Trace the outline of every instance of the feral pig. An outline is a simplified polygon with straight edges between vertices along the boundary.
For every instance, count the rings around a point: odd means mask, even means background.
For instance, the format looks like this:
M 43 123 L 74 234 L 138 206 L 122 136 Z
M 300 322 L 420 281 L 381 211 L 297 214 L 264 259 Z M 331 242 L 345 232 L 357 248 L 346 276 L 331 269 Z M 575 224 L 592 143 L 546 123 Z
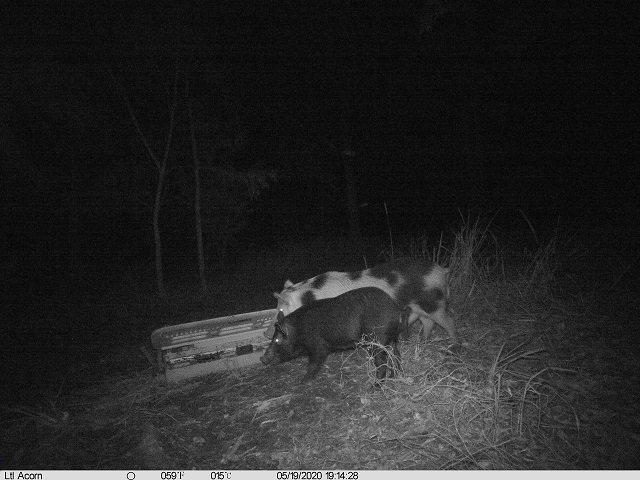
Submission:
M 365 270 L 356 272 L 326 272 L 310 279 L 294 284 L 287 279 L 282 292 L 273 294 L 278 300 L 278 308 L 286 316 L 300 308 L 318 300 L 334 297 L 354 289 L 365 287 L 377 287 L 394 299 L 402 308 L 409 307 L 411 311 L 408 319 L 409 325 L 418 319 L 422 321 L 424 338 L 428 338 L 435 322 L 446 330 L 453 344 L 453 351 L 460 351 L 460 346 L 452 317 L 447 313 L 448 290 L 447 286 L 449 271 L 435 263 L 424 259 L 401 257 Z M 269 328 L 265 334 L 269 337 L 273 336 L 273 328 Z
M 286 316 L 279 310 L 272 341 L 260 360 L 265 364 L 275 364 L 288 361 L 301 356 L 309 356 L 308 370 L 301 382 L 305 383 L 317 375 L 329 354 L 336 351 L 352 348 L 361 340 L 373 341 L 393 349 L 395 356 L 399 359 L 397 344 L 399 333 L 407 330 L 407 316 L 393 299 L 378 288 L 369 287 L 352 290 L 334 298 L 319 300 L 300 308 Z M 385 378 L 389 369 L 389 376 L 393 376 L 393 368 L 388 369 L 389 356 L 385 350 L 374 346 L 370 350 L 374 357 L 377 379 Z

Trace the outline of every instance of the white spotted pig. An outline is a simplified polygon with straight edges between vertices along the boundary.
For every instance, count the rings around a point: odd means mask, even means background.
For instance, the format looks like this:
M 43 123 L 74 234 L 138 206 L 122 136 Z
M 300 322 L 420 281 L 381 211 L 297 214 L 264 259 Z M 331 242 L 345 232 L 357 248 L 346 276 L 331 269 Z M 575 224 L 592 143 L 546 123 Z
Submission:
M 318 300 L 335 297 L 351 290 L 364 287 L 375 287 L 381 289 L 397 302 L 401 308 L 409 307 L 411 311 L 408 320 L 410 324 L 419 319 L 423 323 L 423 336 L 427 339 L 435 323 L 446 330 L 453 344 L 452 350 L 456 352 L 460 350 L 460 344 L 455 329 L 454 320 L 447 312 L 449 270 L 429 260 L 406 257 L 401 257 L 362 271 L 352 272 L 327 272 L 295 284 L 287 280 L 281 293 L 273 293 L 278 300 L 278 309 L 283 312 L 285 317 L 299 308 Z M 269 337 L 273 336 L 274 327 L 272 326 L 264 334 Z

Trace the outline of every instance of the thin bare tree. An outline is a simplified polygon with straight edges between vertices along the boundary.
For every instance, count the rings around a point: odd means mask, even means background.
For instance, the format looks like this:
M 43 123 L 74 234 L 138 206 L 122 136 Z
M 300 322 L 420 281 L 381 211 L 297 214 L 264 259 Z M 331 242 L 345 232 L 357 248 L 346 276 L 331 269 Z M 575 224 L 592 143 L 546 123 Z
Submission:
M 202 228 L 201 203 L 200 159 L 199 158 L 193 115 L 192 101 L 189 96 L 189 85 L 187 77 L 186 84 L 186 93 L 190 132 L 194 167 L 194 201 L 195 223 L 197 246 L 199 275 L 201 287 L 203 295 L 207 293 L 207 286 L 205 272 L 205 265 L 204 250 Z
M 124 90 L 120 88 L 121 94 L 126 105 L 129 114 L 139 136 L 144 145 L 156 171 L 156 184 L 152 219 L 153 217 L 153 225 L 155 252 L 155 267 L 156 277 L 159 295 L 163 298 L 167 297 L 164 281 L 162 257 L 162 242 L 159 224 L 160 213 L 162 205 L 162 197 L 168 166 L 169 155 L 171 148 L 175 123 L 175 114 L 177 109 L 178 99 L 178 92 L 177 88 L 178 80 L 178 70 L 176 66 L 173 82 L 172 97 L 170 101 L 169 110 L 168 130 L 164 144 L 161 156 L 156 153 L 151 145 L 148 137 L 143 131 L 129 99 Z M 118 85 L 115 77 L 110 69 L 110 74 L 115 84 Z

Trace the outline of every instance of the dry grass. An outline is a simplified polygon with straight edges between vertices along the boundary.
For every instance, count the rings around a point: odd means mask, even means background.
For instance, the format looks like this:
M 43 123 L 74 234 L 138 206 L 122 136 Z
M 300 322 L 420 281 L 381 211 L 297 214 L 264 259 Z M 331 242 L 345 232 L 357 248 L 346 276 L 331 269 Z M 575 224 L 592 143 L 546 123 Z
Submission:
M 332 355 L 316 380 L 306 385 L 298 384 L 306 369 L 306 358 L 268 368 L 259 366 L 170 387 L 151 368 L 133 375 L 117 377 L 32 409 L 16 406 L 3 410 L 2 468 L 73 469 L 143 468 L 166 469 L 520 469 L 638 468 L 640 445 L 638 406 L 627 381 L 638 382 L 618 374 L 621 363 L 634 372 L 635 359 L 624 358 L 599 334 L 610 319 L 598 312 L 591 298 L 582 295 L 559 301 L 553 292 L 560 259 L 565 255 L 556 237 L 540 244 L 538 251 L 522 256 L 523 265 L 514 271 L 486 226 L 466 221 L 448 249 L 441 240 L 434 249 L 424 241 L 415 241 L 411 254 L 432 257 L 451 267 L 451 298 L 465 350 L 458 356 L 449 354 L 446 335 L 423 342 L 416 333 L 400 345 L 402 374 L 373 389 L 375 374 L 365 349 Z

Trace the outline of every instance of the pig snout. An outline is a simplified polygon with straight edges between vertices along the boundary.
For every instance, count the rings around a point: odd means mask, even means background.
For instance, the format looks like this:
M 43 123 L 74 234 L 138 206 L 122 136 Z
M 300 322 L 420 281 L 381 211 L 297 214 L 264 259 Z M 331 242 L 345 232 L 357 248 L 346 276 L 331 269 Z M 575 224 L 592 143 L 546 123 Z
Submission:
M 260 357 L 260 361 L 265 365 L 267 365 L 271 363 L 273 359 L 273 354 L 271 354 L 267 351 Z
M 274 352 L 274 349 L 272 345 L 268 345 L 270 346 L 265 350 L 264 354 L 260 357 L 260 361 L 265 365 L 268 365 L 272 363 L 279 363 L 277 362 L 276 361 L 276 356 Z

